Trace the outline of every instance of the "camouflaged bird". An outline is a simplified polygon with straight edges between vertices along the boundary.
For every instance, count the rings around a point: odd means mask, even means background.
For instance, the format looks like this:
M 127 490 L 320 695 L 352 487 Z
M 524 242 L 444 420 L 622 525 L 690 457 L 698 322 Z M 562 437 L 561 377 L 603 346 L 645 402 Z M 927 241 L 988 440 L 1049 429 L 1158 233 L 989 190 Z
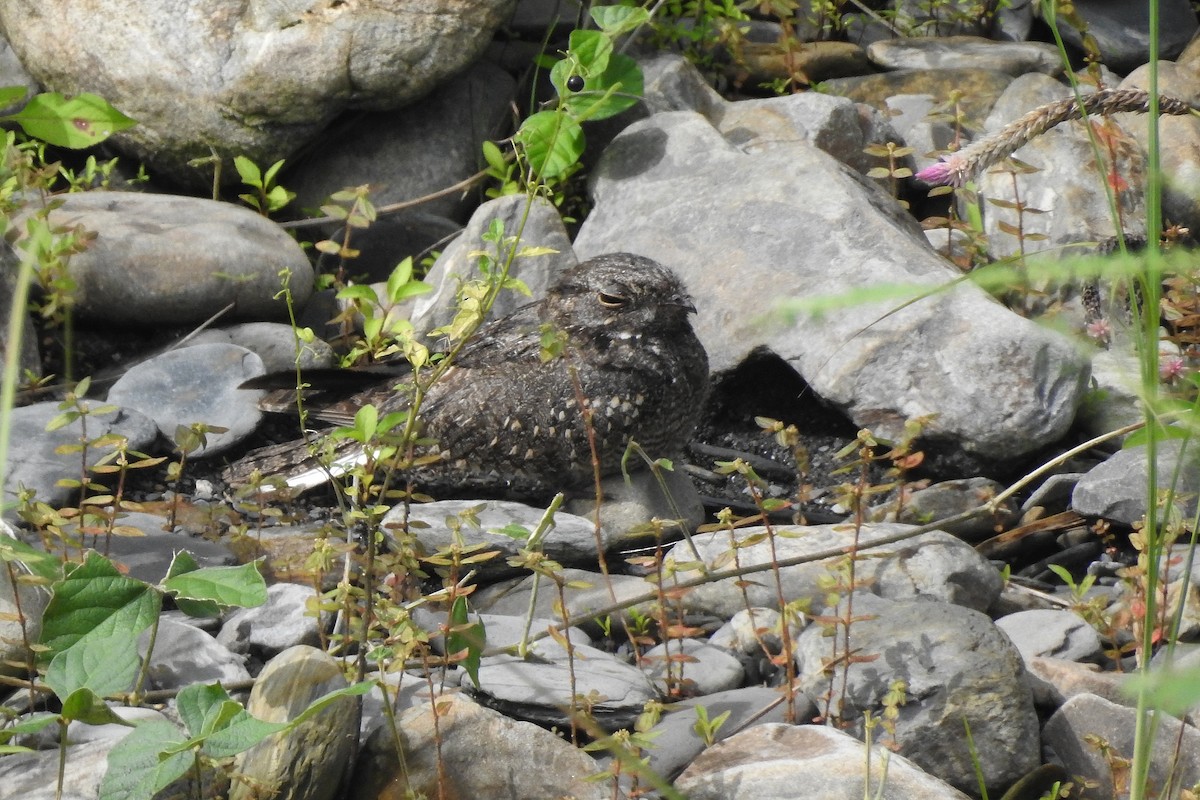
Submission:
M 561 490 L 589 486 L 595 475 L 581 401 L 589 408 L 601 475 L 617 473 L 628 442 L 633 439 L 652 457 L 676 455 L 691 435 L 707 392 L 709 375 L 706 352 L 690 326 L 689 315 L 696 310 L 680 281 L 670 270 L 649 259 L 618 252 L 594 258 L 565 271 L 542 299 L 484 326 L 466 343 L 445 375 L 428 390 L 420 411 L 423 436 L 436 440 L 440 460 L 405 473 L 419 490 L 438 495 L 481 494 L 502 497 L 541 497 Z M 245 481 L 255 467 L 265 475 L 281 472 L 290 488 L 303 490 L 329 480 L 329 471 L 316 465 L 303 441 L 265 448 L 233 464 L 224 475 L 231 486 Z M 360 405 L 373 401 L 382 413 L 404 408 L 410 394 L 392 380 L 384 394 L 377 388 L 351 398 Z M 331 472 L 336 476 L 363 459 L 362 447 L 342 444 Z M 564 342 L 561 355 L 545 359 L 543 331 L 557 331 Z

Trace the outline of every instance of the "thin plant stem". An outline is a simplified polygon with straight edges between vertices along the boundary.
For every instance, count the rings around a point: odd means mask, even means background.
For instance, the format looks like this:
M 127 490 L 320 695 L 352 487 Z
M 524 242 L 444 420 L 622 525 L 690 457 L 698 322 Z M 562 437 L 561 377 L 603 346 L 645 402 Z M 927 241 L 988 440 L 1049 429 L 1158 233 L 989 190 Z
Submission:
M 1146 398 L 1154 400 L 1159 386 L 1158 363 L 1158 316 L 1162 274 L 1161 250 L 1159 244 L 1162 220 L 1161 209 L 1161 182 L 1158 121 L 1159 101 L 1158 95 L 1159 11 L 1157 0 L 1148 0 L 1149 42 L 1149 118 L 1147 122 L 1147 148 L 1148 154 L 1146 200 L 1147 234 L 1146 271 L 1143 287 L 1145 303 L 1134 305 L 1135 313 L 1143 315 L 1141 359 L 1143 392 Z M 1154 642 L 1157 595 L 1162 538 L 1159 532 L 1157 478 L 1158 441 L 1153 423 L 1153 402 L 1147 402 L 1142 410 L 1148 426 L 1147 451 L 1147 509 L 1144 529 L 1146 566 L 1145 616 L 1139 651 L 1139 671 L 1145 674 L 1149 671 L 1151 653 Z M 1152 744 L 1157 724 L 1156 715 L 1150 705 L 1147 685 L 1144 681 L 1138 690 L 1129 800 L 1143 800 L 1146 796 Z

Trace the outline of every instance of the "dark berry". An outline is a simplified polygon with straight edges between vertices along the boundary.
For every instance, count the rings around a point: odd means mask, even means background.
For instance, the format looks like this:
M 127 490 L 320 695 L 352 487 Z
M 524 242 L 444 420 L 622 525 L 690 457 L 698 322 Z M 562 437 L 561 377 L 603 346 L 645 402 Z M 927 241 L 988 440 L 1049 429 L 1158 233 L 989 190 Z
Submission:
M 585 81 L 583 77 L 579 75 L 572 75 L 567 79 L 566 84 L 567 89 L 573 92 L 578 92 L 584 89 Z

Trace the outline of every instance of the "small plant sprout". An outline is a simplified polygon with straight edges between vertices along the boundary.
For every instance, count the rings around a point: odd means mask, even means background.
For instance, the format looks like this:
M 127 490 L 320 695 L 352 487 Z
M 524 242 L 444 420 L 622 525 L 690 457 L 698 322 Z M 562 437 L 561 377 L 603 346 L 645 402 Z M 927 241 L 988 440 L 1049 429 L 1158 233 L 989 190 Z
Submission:
M 238 197 L 265 217 L 284 208 L 297 196 L 274 181 L 285 162 L 281 160 L 275 162 L 264 172 L 252 161 L 244 156 L 237 156 L 234 160 L 234 165 L 243 183 L 251 188 L 253 192 L 240 194 Z

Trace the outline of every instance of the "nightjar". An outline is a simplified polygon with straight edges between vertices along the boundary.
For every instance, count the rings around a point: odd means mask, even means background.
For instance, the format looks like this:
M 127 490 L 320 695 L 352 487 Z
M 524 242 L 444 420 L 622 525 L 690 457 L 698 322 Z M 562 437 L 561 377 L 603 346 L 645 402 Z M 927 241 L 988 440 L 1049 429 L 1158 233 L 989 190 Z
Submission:
M 589 436 L 580 402 L 590 409 L 600 474 L 617 473 L 628 442 L 633 439 L 652 457 L 676 455 L 692 433 L 708 389 L 708 358 L 688 319 L 695 309 L 678 278 L 668 269 L 647 258 L 620 252 L 594 258 L 565 271 L 542 299 L 480 328 L 458 354 L 449 372 L 429 389 L 419 412 L 423 436 L 436 441 L 437 460 L 405 474 L 419 490 L 437 496 L 469 494 L 527 499 L 590 485 L 595 475 Z M 224 477 L 232 486 L 245 481 L 253 469 L 285 475 L 290 488 L 304 490 L 328 481 L 329 473 L 316 465 L 303 441 L 256 450 L 228 468 Z M 359 404 L 375 402 L 381 413 L 402 409 L 410 396 L 392 381 L 381 397 L 378 387 L 351 398 Z M 546 360 L 542 337 L 545 330 L 556 331 L 564 345 L 560 354 Z M 336 453 L 335 476 L 363 455 L 346 445 Z

